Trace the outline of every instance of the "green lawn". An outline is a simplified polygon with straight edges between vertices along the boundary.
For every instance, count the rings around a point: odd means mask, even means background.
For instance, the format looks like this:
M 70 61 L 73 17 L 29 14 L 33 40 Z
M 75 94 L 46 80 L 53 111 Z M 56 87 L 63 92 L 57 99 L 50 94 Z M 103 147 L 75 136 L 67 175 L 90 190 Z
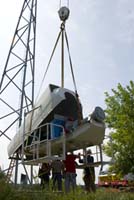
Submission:
M 53 190 L 48 191 L 42 190 L 40 186 L 38 185 L 34 185 L 32 186 L 28 185 L 22 186 L 24 185 L 20 185 L 16 187 L 13 185 L 5 183 L 5 177 L 1 172 L 0 174 L 0 200 L 134 200 L 134 192 L 127 192 L 114 189 L 106 188 L 100 188 L 96 190 L 96 193 L 85 193 L 84 189 L 79 186 L 77 186 L 77 188 L 75 192 L 70 192 L 69 194 L 54 192 L 51 191 Z
M 101 189 L 97 189 L 96 193 L 95 194 L 85 193 L 85 192 L 82 188 L 78 187 L 74 193 L 72 192 L 71 192 L 68 194 L 55 192 L 42 190 L 38 187 L 32 186 L 33 187 L 29 187 L 25 186 L 25 187 L 20 186 L 16 188 L 13 186 L 5 183 L 4 180 L 0 180 L 0 200 L 134 200 L 134 193 L 127 192 L 129 193 L 119 191 L 112 189 L 104 189 L 106 188 Z

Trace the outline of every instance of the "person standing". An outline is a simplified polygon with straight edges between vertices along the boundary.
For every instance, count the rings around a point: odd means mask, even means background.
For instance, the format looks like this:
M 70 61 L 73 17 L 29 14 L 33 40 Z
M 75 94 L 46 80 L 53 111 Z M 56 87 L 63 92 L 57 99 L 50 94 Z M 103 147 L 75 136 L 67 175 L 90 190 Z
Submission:
M 85 190 L 88 192 L 94 192 L 96 191 L 95 182 L 95 171 L 94 166 L 91 165 L 94 163 L 94 157 L 90 155 L 92 154 L 91 150 L 88 150 L 86 154 L 86 155 L 83 156 L 83 159 L 80 158 L 79 161 L 80 163 L 84 163 L 85 166 L 84 171 L 84 175 L 83 179 L 85 184 Z
M 42 165 L 40 169 L 39 167 L 39 171 L 38 175 L 40 179 L 41 177 L 41 185 L 43 189 L 45 188 L 49 189 L 49 185 L 50 173 L 50 164 L 48 163 L 42 163 Z
M 76 175 L 77 177 L 76 170 L 76 164 L 77 164 L 75 160 L 77 160 L 75 159 L 80 157 L 77 155 L 75 155 L 71 152 L 70 154 L 66 154 L 66 160 L 64 160 L 65 168 L 65 191 L 66 193 L 70 192 L 71 186 L 73 190 L 74 191 L 76 187 Z
M 51 164 L 52 173 L 52 177 L 53 183 L 52 188 L 55 192 L 56 189 L 58 189 L 58 191 L 62 191 L 62 178 L 64 170 L 64 165 L 62 161 L 58 159 L 54 160 L 53 160 Z

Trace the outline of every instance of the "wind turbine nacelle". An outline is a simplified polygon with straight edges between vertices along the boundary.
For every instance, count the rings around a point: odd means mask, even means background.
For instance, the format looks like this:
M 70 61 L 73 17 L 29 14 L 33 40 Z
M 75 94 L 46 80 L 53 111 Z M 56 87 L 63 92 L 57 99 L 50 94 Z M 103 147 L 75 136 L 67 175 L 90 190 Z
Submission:
M 62 116 L 67 118 L 71 118 L 75 121 L 76 120 L 78 120 L 78 101 L 74 92 L 68 89 L 62 88 L 61 87 L 50 84 L 46 90 L 41 96 L 37 103 L 36 103 L 34 107 L 34 111 L 29 112 L 25 118 L 25 131 L 24 128 L 24 124 L 20 127 L 18 131 L 10 143 L 8 147 L 8 155 L 10 156 L 13 154 L 22 146 L 23 138 L 24 130 L 26 134 L 27 133 L 31 130 L 35 130 L 36 129 L 43 124 L 47 123 L 51 123 L 56 115 Z M 82 110 L 80 111 L 82 114 Z M 79 107 L 82 109 L 81 106 Z

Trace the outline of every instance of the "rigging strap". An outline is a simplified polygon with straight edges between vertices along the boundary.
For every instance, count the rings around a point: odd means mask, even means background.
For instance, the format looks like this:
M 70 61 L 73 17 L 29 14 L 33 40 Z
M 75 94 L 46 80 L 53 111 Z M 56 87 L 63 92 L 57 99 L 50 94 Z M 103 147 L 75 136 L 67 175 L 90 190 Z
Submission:
M 38 94 L 35 101 L 35 103 L 37 99 L 41 90 L 43 83 L 49 68 L 51 61 L 53 56 L 58 43 L 60 36 L 62 32 L 62 29 L 59 33 L 55 44 L 50 58 L 45 72 L 43 78 L 39 89 Z
M 62 32 L 62 30 L 61 30 L 58 35 L 57 39 L 52 52 L 48 63 L 47 66 L 46 70 L 43 77 L 39 90 L 35 100 L 35 105 L 36 103 L 36 102 L 39 96 L 43 83 L 49 68 L 51 61 L 53 56 L 58 43 L 60 36 Z M 32 122 L 34 111 L 35 110 L 34 107 L 33 108 L 30 121 L 30 125 L 29 129 L 31 129 L 28 131 L 31 131 L 32 126 Z
M 69 48 L 69 44 L 66 31 L 65 32 L 65 37 L 68 51 L 69 59 L 71 70 L 73 81 L 75 89 L 76 94 L 77 92 L 77 90 L 76 83 L 74 75 L 72 62 L 71 57 L 71 56 Z
M 78 111 L 78 123 L 80 126 L 82 117 L 81 104 L 79 98 L 79 96 L 77 90 L 75 78 L 73 70 L 73 67 L 71 57 L 69 46 L 69 44 L 66 31 L 65 32 L 65 36 L 68 52 L 70 65 L 72 76 L 73 81 L 75 89 L 75 92 L 77 101 Z

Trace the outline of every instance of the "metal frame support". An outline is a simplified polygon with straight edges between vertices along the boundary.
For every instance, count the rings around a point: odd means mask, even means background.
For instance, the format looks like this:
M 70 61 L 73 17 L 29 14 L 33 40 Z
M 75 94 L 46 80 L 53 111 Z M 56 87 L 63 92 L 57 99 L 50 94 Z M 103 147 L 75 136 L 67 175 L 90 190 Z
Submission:
M 39 127 L 38 128 L 27 133 L 25 133 L 25 140 L 23 136 L 23 143 L 22 148 L 25 148 L 23 149 L 22 150 L 22 160 L 23 164 L 27 165 L 31 164 L 35 164 L 40 163 L 46 160 L 52 160 L 57 158 L 55 156 L 56 154 L 57 153 L 52 151 L 54 143 L 58 141 L 58 144 L 56 145 L 61 145 L 61 152 L 62 156 L 58 156 L 61 157 L 59 158 L 64 160 L 66 155 L 66 138 L 64 129 L 65 128 L 60 125 L 52 124 L 50 122 Z M 57 126 L 61 128 L 62 128 L 62 134 L 60 137 L 54 138 L 52 136 L 52 126 Z M 42 140 L 41 139 L 41 131 L 42 127 L 44 129 L 45 126 L 46 128 L 46 139 Z M 33 138 L 32 139 L 31 144 L 24 145 L 26 137 L 28 138 L 29 136 Z M 31 159 L 29 160 L 24 159 L 25 155 L 26 157 L 26 152 L 32 153 L 31 154 Z M 43 149 L 44 154 L 40 156 L 39 152 L 41 147 L 44 147 L 44 151 Z M 36 133 L 37 131 L 39 134 L 38 136 L 35 134 L 32 135 L 32 133 Z
M 101 143 L 99 146 L 100 154 L 101 166 L 100 171 L 102 171 L 103 167 L 103 159 L 102 152 L 102 148 Z
M 18 163 L 19 158 L 19 154 L 17 152 L 16 156 L 16 160 L 15 169 L 15 175 L 14 180 L 15 186 L 17 184 L 18 174 L 18 165 L 19 161 Z

